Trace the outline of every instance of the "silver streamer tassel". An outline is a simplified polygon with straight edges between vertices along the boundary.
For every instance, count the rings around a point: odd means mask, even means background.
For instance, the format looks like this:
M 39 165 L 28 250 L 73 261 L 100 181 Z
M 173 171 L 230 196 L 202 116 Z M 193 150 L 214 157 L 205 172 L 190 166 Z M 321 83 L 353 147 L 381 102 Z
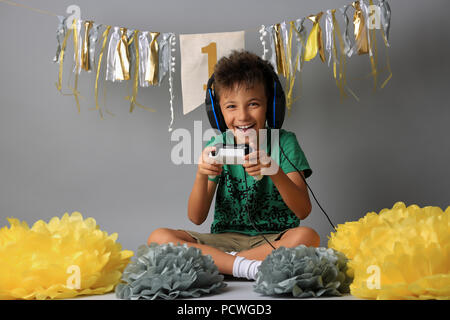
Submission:
M 89 52 L 90 64 L 92 68 L 94 67 L 95 63 L 95 55 L 96 45 L 98 38 L 98 32 L 99 28 L 103 25 L 94 23 L 89 33 Z M 91 71 L 90 69 L 89 72 Z
M 120 28 L 118 27 L 114 27 L 113 33 L 111 35 L 108 49 L 106 75 L 106 80 L 112 81 L 116 81 L 116 49 L 120 40 L 120 34 L 121 36 Z
M 300 72 L 302 69 L 304 61 L 303 57 L 303 53 L 306 45 L 307 37 L 306 30 L 304 26 L 303 25 L 304 20 L 305 22 L 305 18 L 300 18 L 295 21 L 295 26 L 297 30 L 296 35 L 297 33 L 297 58 L 296 58 L 298 62 L 297 65 L 297 70 Z
M 380 0 L 379 3 L 380 13 L 381 17 L 380 18 L 383 30 L 384 30 L 384 39 L 386 44 L 389 48 L 389 31 L 390 27 L 391 11 L 390 6 L 387 1 L 383 0 Z
M 149 42 L 149 36 L 148 31 L 143 31 L 145 32 L 141 32 L 138 38 L 139 52 L 139 63 L 140 61 L 139 70 L 139 83 L 141 87 L 148 87 L 149 85 L 148 81 L 144 80 L 146 79 L 146 72 L 148 69 L 148 62 L 150 51 Z
M 171 52 L 169 46 L 170 48 L 170 40 L 172 36 L 172 33 L 162 33 L 160 37 L 158 37 L 159 43 L 159 77 L 158 86 L 160 86 L 165 76 L 169 70 L 171 62 Z
M 326 44 L 325 48 L 328 53 L 328 66 L 330 66 L 332 56 L 335 62 L 336 57 L 334 57 L 333 52 L 334 45 L 333 36 L 334 27 L 333 22 L 331 10 L 327 10 L 326 13 Z
M 271 25 L 266 27 L 266 31 L 269 35 L 269 41 L 271 53 L 271 57 L 270 57 L 269 61 L 272 65 L 275 71 L 277 70 L 276 53 L 274 40 L 276 35 L 274 33 L 274 25 Z
M 350 6 L 349 5 L 345 5 L 339 9 L 341 11 L 345 26 L 344 29 L 345 30 L 343 34 L 344 49 L 344 53 L 349 57 L 351 57 L 352 53 L 352 45 L 348 32 L 349 24 L 349 20 L 347 14 L 347 10 Z
M 59 63 L 59 58 L 60 56 L 62 43 L 67 31 L 66 28 L 66 20 L 67 18 L 63 16 L 57 16 L 57 17 L 59 21 L 58 27 L 56 33 L 56 37 L 58 45 L 57 46 L 55 57 L 53 58 L 53 62 L 58 63 Z

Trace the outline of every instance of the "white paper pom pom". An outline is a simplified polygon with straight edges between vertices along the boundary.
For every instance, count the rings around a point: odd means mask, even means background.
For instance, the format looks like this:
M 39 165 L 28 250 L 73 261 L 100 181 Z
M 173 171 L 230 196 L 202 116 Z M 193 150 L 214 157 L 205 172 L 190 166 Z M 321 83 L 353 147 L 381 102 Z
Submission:
M 173 300 L 171 299 L 191 297 L 197 298 L 205 294 L 219 293 L 227 285 L 223 281 L 224 276 L 220 274 L 210 255 L 203 255 L 199 249 L 185 245 L 173 245 L 172 243 L 164 245 L 159 245 L 152 243 L 149 245 L 143 245 L 138 248 L 137 256 L 136 260 L 127 265 L 122 276 L 121 282 L 116 286 L 115 291 L 116 296 L 120 299 L 127 299 L 134 300 L 143 299 L 147 300 L 162 299 Z

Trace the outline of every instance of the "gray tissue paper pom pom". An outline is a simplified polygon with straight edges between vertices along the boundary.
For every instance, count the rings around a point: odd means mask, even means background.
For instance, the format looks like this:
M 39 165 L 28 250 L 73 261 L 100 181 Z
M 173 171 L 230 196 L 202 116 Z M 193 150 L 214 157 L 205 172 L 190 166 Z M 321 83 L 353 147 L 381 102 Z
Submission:
M 186 244 L 182 245 L 167 244 L 159 245 L 154 242 L 149 245 L 141 245 L 138 249 L 136 259 L 126 266 L 121 279 L 126 283 L 119 283 L 115 289 L 116 296 L 121 299 L 129 299 L 133 300 L 142 299 L 152 300 L 157 298 L 168 299 L 174 299 L 178 297 L 198 297 L 204 294 L 215 293 L 227 285 L 223 282 L 224 276 L 220 274 L 210 255 L 202 255 L 200 249 L 193 247 L 188 247 Z
M 341 296 L 342 293 L 349 293 L 349 287 L 353 279 L 346 274 L 348 259 L 342 253 L 330 248 L 329 249 L 322 247 L 317 248 L 301 245 L 294 248 L 280 247 L 269 254 L 259 267 L 253 291 L 266 295 L 291 294 L 295 297 L 304 298 L 308 297 L 331 296 Z

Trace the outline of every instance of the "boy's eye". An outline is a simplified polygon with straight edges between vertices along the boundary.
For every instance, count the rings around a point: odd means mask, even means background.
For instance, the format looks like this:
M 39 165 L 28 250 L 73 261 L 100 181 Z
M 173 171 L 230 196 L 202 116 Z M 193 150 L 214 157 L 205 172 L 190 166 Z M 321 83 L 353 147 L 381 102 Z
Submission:
M 249 106 L 252 106 L 255 107 L 260 105 L 256 102 L 253 102 L 249 103 Z M 237 107 L 234 105 L 228 105 L 224 108 L 229 109 L 233 109 Z

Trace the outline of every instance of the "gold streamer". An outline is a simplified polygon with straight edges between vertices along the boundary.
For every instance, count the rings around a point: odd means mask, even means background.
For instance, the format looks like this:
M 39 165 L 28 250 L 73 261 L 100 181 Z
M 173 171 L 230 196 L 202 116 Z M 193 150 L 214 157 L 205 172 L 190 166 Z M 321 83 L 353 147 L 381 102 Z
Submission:
M 274 25 L 275 33 L 275 40 L 274 38 L 275 47 L 277 62 L 277 73 L 282 75 L 287 78 L 288 76 L 289 71 L 286 63 L 286 59 L 285 52 L 281 35 L 281 27 L 279 23 Z
M 122 34 L 116 49 L 117 55 L 118 55 L 120 64 L 115 63 L 116 67 L 116 80 L 130 80 L 129 70 L 130 66 L 128 46 L 127 32 L 127 28 L 120 27 L 121 34 Z M 117 70 L 118 67 L 120 67 L 120 70 Z
M 334 54 L 337 54 L 336 34 L 339 42 L 339 75 L 337 78 L 337 69 L 334 73 L 337 85 L 340 91 L 340 95 L 341 101 L 348 96 L 345 91 L 345 87 L 349 91 L 352 96 L 359 102 L 359 98 L 351 89 L 347 84 L 346 71 L 346 58 L 345 43 L 343 39 L 342 34 L 340 30 L 339 24 L 335 16 L 336 9 L 332 9 L 332 16 L 334 28 L 333 30 L 334 34 Z
M 344 89 L 345 81 L 345 62 L 346 64 L 345 55 L 345 46 L 340 29 L 339 24 L 335 16 L 336 8 L 331 10 L 332 15 L 333 29 L 333 41 L 334 43 L 333 54 L 335 58 L 333 61 L 333 73 L 336 83 L 337 87 L 339 88 L 341 101 L 347 96 Z M 337 76 L 337 72 L 336 63 L 338 55 L 337 50 L 337 44 L 336 37 L 339 42 L 339 76 Z
M 96 106 L 94 109 L 99 111 L 100 116 L 103 121 L 103 114 L 98 102 L 98 82 L 101 66 L 102 59 L 108 36 L 109 32 L 110 32 L 111 26 L 107 26 L 104 32 L 103 33 L 103 41 L 101 51 L 99 55 L 99 59 L 98 61 L 96 77 L 95 84 L 95 98 Z
M 147 63 L 147 68 L 148 68 L 146 72 L 145 80 L 149 82 L 150 85 L 157 85 L 159 80 L 158 78 L 159 76 L 159 46 L 157 40 L 157 38 L 160 34 L 160 32 L 149 32 L 152 38 L 151 44 L 150 45 L 150 49 L 149 60 Z
M 134 33 L 133 41 L 135 42 L 135 61 L 134 80 L 133 95 L 130 100 L 130 113 L 133 111 L 136 100 L 138 89 L 139 66 L 139 47 L 137 38 L 138 36 L 138 30 L 135 30 Z
M 378 57 L 376 41 L 376 35 L 375 32 L 377 31 L 373 28 L 366 33 L 365 38 L 362 42 L 367 42 L 370 63 L 371 67 L 371 71 L 370 75 L 372 76 L 374 81 L 373 90 L 376 91 L 377 85 L 378 74 L 377 67 L 378 61 Z M 368 30 L 365 25 L 364 18 L 361 14 L 361 21 L 364 26 L 364 30 Z M 354 2 L 355 8 L 355 16 L 356 14 L 356 7 L 360 6 L 360 2 Z M 373 5 L 373 1 L 370 0 L 370 5 Z M 358 10 L 361 12 L 362 14 L 362 10 Z
M 93 25 L 93 21 L 85 21 L 84 24 L 84 28 L 85 28 L 83 45 L 82 49 L 82 53 L 81 60 L 82 58 L 81 66 L 84 70 L 89 71 L 91 70 L 89 52 L 90 47 L 89 36 L 90 29 L 91 29 Z
M 389 56 L 387 51 L 388 49 L 388 44 L 386 40 L 384 41 L 385 45 L 386 61 L 386 62 L 388 73 L 389 71 L 389 74 L 387 78 L 383 83 L 381 86 L 381 88 L 384 88 L 389 81 L 392 77 L 392 72 L 390 64 Z M 383 35 L 384 39 L 386 39 L 386 37 L 382 28 L 381 31 Z
M 319 23 L 322 16 L 324 12 L 321 12 L 315 15 L 311 15 L 307 17 L 307 18 L 314 23 L 307 41 L 305 52 L 305 61 L 309 61 L 313 59 L 317 54 L 319 52 L 322 62 L 325 62 L 325 56 L 323 42 L 322 30 Z
M 378 60 L 377 46 L 376 41 L 376 29 L 373 29 L 369 31 L 369 32 L 371 39 L 370 44 L 371 48 L 371 52 L 375 54 L 369 56 L 372 70 L 372 74 L 374 81 L 374 85 L 373 90 L 376 91 L 377 85 L 378 74 L 377 70 Z M 372 1 L 369 2 L 372 4 Z
M 299 52 L 299 55 L 301 56 L 297 56 L 295 66 L 295 71 L 297 68 L 299 62 L 300 64 L 300 71 L 299 86 L 299 90 L 300 94 L 299 95 L 296 99 L 294 99 L 293 103 L 295 103 L 301 96 L 302 87 L 302 83 L 301 72 L 304 60 L 304 56 L 306 48 L 305 40 L 301 32 L 299 32 L 304 29 L 302 25 L 301 29 L 300 31 L 298 30 L 295 27 L 294 30 L 295 30 L 297 34 L 303 49 Z
M 359 55 L 369 53 L 369 48 L 367 30 L 364 17 L 359 1 L 354 1 L 356 2 L 351 3 L 355 10 L 353 18 L 354 29 L 354 33 L 357 50 Z
M 73 24 L 72 26 L 74 34 L 73 39 L 74 44 L 75 60 L 76 65 L 75 66 L 75 81 L 73 89 L 72 87 L 72 92 L 76 102 L 78 110 L 79 114 L 81 110 L 80 107 L 79 98 L 80 94 L 78 91 L 78 71 L 80 64 L 78 52 L 78 45 L 79 47 L 78 38 L 78 33 L 76 25 L 77 20 L 75 19 L 73 20 Z
M 287 76 L 286 82 L 288 85 L 288 89 L 286 95 L 286 105 L 288 109 L 288 115 L 290 115 L 291 109 L 294 102 L 292 99 L 293 89 L 295 81 L 295 74 L 297 69 L 298 59 L 296 59 L 295 66 L 292 73 L 290 72 L 292 63 L 291 59 L 289 59 L 288 78 Z M 293 30 L 296 30 L 294 23 L 294 21 L 290 21 L 289 37 L 288 44 L 287 53 L 287 57 L 291 58 L 292 54 L 292 44 Z
M 58 91 L 62 93 L 62 82 L 63 68 L 64 56 L 67 43 L 67 41 L 72 31 L 72 29 L 70 29 L 67 31 L 62 44 L 59 59 L 59 69 L 58 82 L 56 83 L 55 84 L 57 88 Z

